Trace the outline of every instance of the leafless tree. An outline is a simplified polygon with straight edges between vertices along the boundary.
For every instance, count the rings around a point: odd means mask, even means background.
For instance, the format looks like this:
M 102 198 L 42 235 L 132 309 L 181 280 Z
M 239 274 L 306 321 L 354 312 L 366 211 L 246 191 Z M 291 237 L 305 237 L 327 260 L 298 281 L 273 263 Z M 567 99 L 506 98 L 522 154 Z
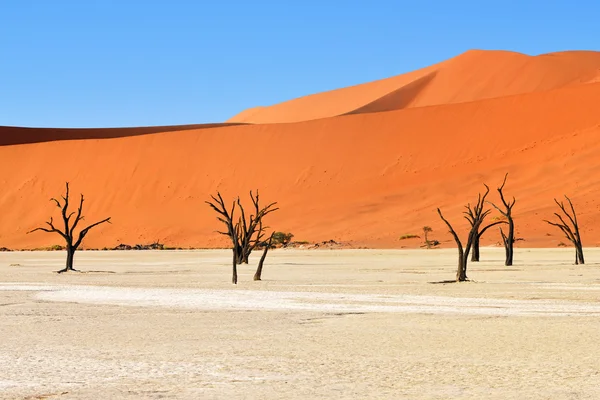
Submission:
M 507 179 L 508 173 L 506 173 L 502 185 L 497 189 L 499 193 L 504 209 L 500 208 L 493 203 L 489 203 L 502 214 L 507 220 L 508 228 L 508 232 L 506 235 L 500 227 L 500 231 L 505 249 L 505 266 L 509 266 L 513 265 L 514 244 L 515 240 L 514 236 L 515 232 L 514 225 L 514 221 L 512 215 L 512 209 L 517 200 L 513 197 L 512 201 L 506 201 L 503 191 Z
M 584 264 L 585 262 L 584 257 L 578 222 L 574 207 L 569 197 L 565 195 L 570 207 L 571 215 L 565 207 L 564 203 L 554 199 L 555 202 L 571 223 L 572 229 L 559 213 L 553 213 L 561 221 L 557 223 L 546 220 L 543 220 L 551 225 L 559 228 L 565 235 L 568 240 L 572 242 L 576 250 L 575 264 Z
M 110 217 L 89 225 L 80 231 L 75 241 L 75 230 L 78 225 L 85 218 L 82 214 L 83 209 L 84 197 L 82 193 L 77 211 L 69 212 L 69 184 L 67 181 L 66 186 L 66 192 L 61 201 L 54 198 L 50 200 L 56 203 L 57 207 L 61 209 L 62 218 L 64 223 L 64 230 L 55 227 L 52 216 L 46 223 L 47 227 L 41 227 L 34 229 L 28 233 L 40 231 L 59 234 L 65 240 L 67 254 L 66 267 L 56 272 L 60 273 L 70 271 L 78 271 L 73 268 L 74 256 L 75 252 L 79 247 L 86 236 L 91 229 L 103 223 L 110 223 Z M 71 224 L 71 219 L 74 215 L 75 217 Z
M 220 215 L 216 218 L 226 226 L 226 231 L 218 231 L 218 233 L 229 237 L 232 242 L 232 249 L 234 254 L 233 271 L 233 276 L 232 283 L 237 284 L 237 264 L 248 264 L 248 260 L 251 253 L 258 245 L 262 243 L 267 227 L 263 225 L 263 218 L 267 215 L 277 210 L 276 202 L 271 203 L 261 208 L 259 201 L 259 194 L 257 189 L 256 197 L 251 190 L 250 195 L 253 204 L 254 212 L 247 218 L 244 208 L 241 203 L 239 197 L 233 201 L 232 206 L 229 212 L 219 191 L 215 197 L 211 195 L 212 201 L 205 201 L 209 206 Z M 239 208 L 241 214 L 237 221 L 233 218 L 236 208 Z
M 456 276 L 456 282 L 462 282 L 467 280 L 467 269 L 468 257 L 474 241 L 477 236 L 483 220 L 489 211 L 483 211 L 483 206 L 486 198 L 489 192 L 489 187 L 485 184 L 486 190 L 483 196 L 479 193 L 477 203 L 472 209 L 473 223 L 469 218 L 469 214 L 465 212 L 465 218 L 471 223 L 471 227 L 468 236 L 466 244 L 464 248 L 462 243 L 458 235 L 452 226 L 444 217 L 440 209 L 438 207 L 437 211 L 440 217 L 447 226 L 455 241 L 458 249 L 458 266 Z M 469 204 L 468 209 L 471 208 Z

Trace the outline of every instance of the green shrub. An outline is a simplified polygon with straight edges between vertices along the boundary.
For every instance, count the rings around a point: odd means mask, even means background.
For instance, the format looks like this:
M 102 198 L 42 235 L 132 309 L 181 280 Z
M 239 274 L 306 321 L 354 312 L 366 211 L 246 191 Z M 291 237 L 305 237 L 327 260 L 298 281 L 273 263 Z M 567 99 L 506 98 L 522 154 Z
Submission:
M 281 245 L 285 246 L 289 244 L 294 236 L 292 233 L 279 232 L 275 232 L 273 235 L 272 241 L 272 245 Z

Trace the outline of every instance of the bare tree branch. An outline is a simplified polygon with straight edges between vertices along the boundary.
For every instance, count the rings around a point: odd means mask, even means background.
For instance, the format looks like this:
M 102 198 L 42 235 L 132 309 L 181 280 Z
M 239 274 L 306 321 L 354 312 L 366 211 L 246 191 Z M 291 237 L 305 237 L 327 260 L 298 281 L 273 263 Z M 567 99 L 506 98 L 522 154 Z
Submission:
M 457 245 L 461 248 L 462 248 L 462 244 L 460 240 L 460 239 L 451 225 L 444 217 L 442 214 L 441 210 L 438 208 L 437 207 L 437 211 L 440 217 L 447 226 L 449 230 L 449 233 L 451 233 Z
M 73 235 L 75 229 L 80 221 L 83 219 L 82 214 L 83 205 L 84 201 L 84 197 L 82 193 L 80 197 L 80 202 L 75 220 L 72 226 L 70 234 Z M 73 213 L 68 217 L 70 218 Z
M 92 224 L 80 231 L 78 240 L 77 241 L 73 247 L 78 248 L 81 243 L 90 230 L 95 227 L 101 224 L 106 223 L 110 223 L 110 221 L 111 217 L 109 217 L 105 219 Z
M 502 224 L 506 224 L 509 222 L 505 221 L 496 221 L 486 226 L 479 231 L 479 236 L 483 235 L 484 232 L 490 228 L 497 225 Z

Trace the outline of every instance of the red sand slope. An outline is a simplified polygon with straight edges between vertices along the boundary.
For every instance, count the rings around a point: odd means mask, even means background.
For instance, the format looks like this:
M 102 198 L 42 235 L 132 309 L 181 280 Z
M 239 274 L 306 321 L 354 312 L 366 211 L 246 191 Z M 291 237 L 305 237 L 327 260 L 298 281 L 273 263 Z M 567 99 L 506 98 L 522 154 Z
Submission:
M 505 172 L 510 172 L 505 194 L 518 197 L 514 212 L 521 246 L 556 246 L 564 238 L 541 220 L 553 216 L 553 197 L 569 194 L 579 211 L 585 245 L 600 245 L 600 168 L 600 83 L 593 83 L 595 74 L 587 65 L 596 53 L 563 53 L 556 57 L 568 61 L 560 78 L 532 76 L 535 84 L 519 75 L 512 78 L 523 83 L 524 88 L 514 87 L 510 90 L 529 93 L 458 103 L 455 96 L 446 104 L 373 113 L 362 113 L 294 123 L 208 127 L 117 138 L 69 140 L 0 146 L 0 162 L 2 166 L 0 245 L 12 248 L 37 247 L 60 243 L 59 237 L 41 233 L 25 234 L 58 210 L 47 199 L 61 194 L 65 180 L 71 181 L 73 193 L 85 192 L 88 222 L 111 215 L 114 224 L 103 226 L 86 238 L 86 247 L 114 246 L 120 243 L 148 243 L 157 239 L 172 246 L 222 246 L 225 241 L 214 232 L 220 224 L 204 201 L 218 189 L 228 198 L 258 187 L 265 201 L 278 200 L 281 208 L 268 222 L 275 229 L 293 232 L 298 240 L 318 241 L 333 239 L 374 247 L 419 246 L 419 241 L 398 241 L 399 235 L 419 233 L 424 224 L 435 229 L 430 237 L 454 245 L 434 210 L 441 207 L 446 217 L 464 232 L 462 205 L 474 199 L 485 181 L 493 188 L 501 182 Z M 488 82 L 480 82 L 477 87 L 502 88 L 490 77 Z M 492 231 L 483 244 L 499 242 L 498 231 Z M 586 71 L 578 78 L 565 78 L 577 69 Z M 562 88 L 552 89 L 560 79 L 565 83 Z M 544 91 L 542 82 L 555 82 Z M 568 84 L 579 80 L 592 83 Z M 12 135 L 0 130 L 0 137 Z M 489 199 L 497 200 L 496 192 Z
M 415 107 L 474 101 L 489 98 L 540 91 L 549 90 L 597 79 L 600 72 L 600 52 L 565 52 L 531 56 L 513 52 L 472 50 L 441 63 L 416 71 L 390 78 L 346 88 L 306 96 L 268 107 L 258 107 L 247 110 L 231 118 L 229 122 L 264 123 L 295 122 L 336 116 L 348 113 L 356 113 L 386 111 Z

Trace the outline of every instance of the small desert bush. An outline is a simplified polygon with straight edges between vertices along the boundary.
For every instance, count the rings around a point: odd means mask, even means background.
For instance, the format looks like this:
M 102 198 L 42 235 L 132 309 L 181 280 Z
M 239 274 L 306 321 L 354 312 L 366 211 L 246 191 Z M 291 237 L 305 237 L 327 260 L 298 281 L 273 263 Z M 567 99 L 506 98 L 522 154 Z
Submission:
M 65 249 L 63 246 L 59 245 L 52 245 L 54 246 L 45 247 L 33 248 L 32 251 L 61 251 Z
M 280 245 L 285 246 L 289 244 L 294 236 L 292 233 L 280 232 L 276 232 L 273 234 L 272 245 L 275 246 Z
M 398 239 L 403 240 L 416 238 L 420 238 L 420 236 L 415 234 L 407 234 L 400 236 L 400 238 Z

